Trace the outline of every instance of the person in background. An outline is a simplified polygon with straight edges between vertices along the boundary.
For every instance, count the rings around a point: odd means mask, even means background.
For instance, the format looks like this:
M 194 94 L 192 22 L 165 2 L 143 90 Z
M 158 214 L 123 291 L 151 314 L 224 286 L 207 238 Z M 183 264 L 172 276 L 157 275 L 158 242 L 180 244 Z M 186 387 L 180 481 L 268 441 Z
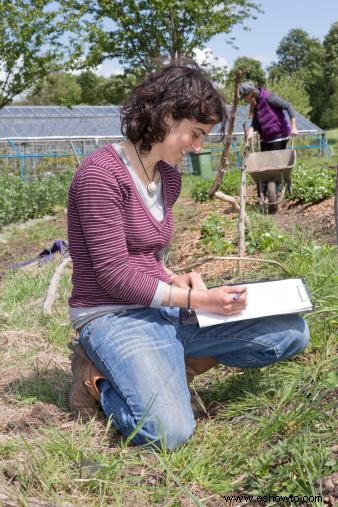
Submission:
M 252 119 L 252 123 L 248 131 L 248 140 L 252 139 L 255 131 L 259 133 L 261 141 L 261 151 L 267 151 L 285 149 L 290 137 L 298 135 L 295 113 L 292 105 L 288 102 L 273 94 L 263 87 L 258 88 L 251 82 L 246 82 L 239 85 L 239 94 L 240 98 L 245 100 L 250 106 L 250 110 L 249 115 Z M 286 111 L 290 119 L 291 129 L 283 112 Z
M 241 368 L 262 367 L 294 356 L 306 346 L 309 337 L 306 322 L 297 315 L 277 316 L 229 323 L 203 328 L 184 320 L 195 309 L 226 315 L 236 315 L 246 307 L 246 288 L 242 286 L 225 286 L 207 289 L 200 275 L 196 271 L 178 275 L 165 266 L 160 253 L 169 246 L 173 231 L 173 206 L 180 193 L 181 177 L 176 168 L 177 163 L 190 152 L 199 154 L 205 138 L 217 123 L 223 136 L 227 117 L 224 98 L 196 64 L 170 65 L 148 75 L 121 108 L 122 142 L 99 148 L 83 160 L 69 188 L 68 213 L 69 252 L 73 262 L 72 293 L 69 301 L 71 321 L 79 336 L 72 345 L 72 368 L 73 378 L 69 399 L 70 409 L 78 415 L 93 415 L 99 401 L 105 414 L 122 434 L 136 444 L 159 446 L 163 444 L 169 449 L 175 449 L 190 438 L 196 426 L 188 383 L 195 373 L 200 373 L 218 363 Z
M 239 89 L 239 96 L 250 105 L 249 117 L 253 120 L 247 134 L 248 140 L 252 140 L 255 132 L 258 132 L 260 139 L 261 151 L 268 151 L 285 149 L 290 137 L 298 135 L 295 113 L 292 105 L 288 102 L 273 94 L 263 87 L 257 87 L 251 82 L 245 82 L 240 84 Z M 286 117 L 283 111 L 286 111 L 290 119 L 291 128 Z M 265 196 L 267 183 L 264 183 L 262 189 Z M 258 197 L 261 190 L 257 187 Z

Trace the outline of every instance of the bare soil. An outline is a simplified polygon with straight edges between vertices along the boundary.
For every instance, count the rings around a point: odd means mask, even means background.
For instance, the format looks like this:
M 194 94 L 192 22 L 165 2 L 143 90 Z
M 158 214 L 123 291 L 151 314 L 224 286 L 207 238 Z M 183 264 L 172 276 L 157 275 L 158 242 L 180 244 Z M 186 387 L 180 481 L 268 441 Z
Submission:
M 276 222 L 281 229 L 291 230 L 293 228 L 298 228 L 309 232 L 319 242 L 333 245 L 337 243 L 335 218 L 334 217 L 334 196 L 317 204 L 312 205 L 308 204 L 304 205 L 300 205 L 290 202 L 286 203 L 275 216 Z
M 300 230 L 317 241 L 331 245 L 336 244 L 336 226 L 334 216 L 334 197 L 313 205 L 299 205 L 286 201 L 280 206 L 277 214 L 272 216 L 280 229 L 290 232 L 294 230 Z M 237 214 L 232 211 L 231 205 L 220 201 L 216 199 L 205 203 L 197 203 L 189 198 L 179 201 L 189 217 L 188 221 L 179 224 L 175 234 L 173 268 L 188 265 L 207 254 L 203 251 L 199 242 L 200 236 L 200 225 L 211 211 L 217 211 L 231 218 L 237 218 Z M 233 261 L 218 261 L 208 262 L 198 267 L 198 271 L 208 280 L 216 277 L 230 280 L 233 276 L 237 264 Z M 253 269 L 257 264 L 249 260 L 241 265 L 243 274 Z M 255 189 L 251 188 L 248 193 L 248 203 L 252 205 L 255 201 Z M 234 235 L 234 231 L 227 231 L 225 239 L 231 241 Z

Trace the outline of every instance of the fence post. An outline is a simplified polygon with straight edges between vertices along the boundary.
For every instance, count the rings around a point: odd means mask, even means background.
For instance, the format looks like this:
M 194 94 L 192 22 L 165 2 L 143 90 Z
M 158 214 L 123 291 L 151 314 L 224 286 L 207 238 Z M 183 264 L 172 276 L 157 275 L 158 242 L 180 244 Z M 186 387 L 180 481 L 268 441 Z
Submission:
M 10 145 L 13 149 L 18 157 L 20 161 L 20 176 L 22 180 L 26 180 L 25 169 L 24 155 L 22 155 L 19 149 L 15 143 L 13 139 L 8 138 L 8 141 Z
M 78 165 L 80 165 L 81 161 L 77 153 L 74 145 L 71 139 L 69 139 L 69 143 L 72 149 L 74 155 L 77 161 Z

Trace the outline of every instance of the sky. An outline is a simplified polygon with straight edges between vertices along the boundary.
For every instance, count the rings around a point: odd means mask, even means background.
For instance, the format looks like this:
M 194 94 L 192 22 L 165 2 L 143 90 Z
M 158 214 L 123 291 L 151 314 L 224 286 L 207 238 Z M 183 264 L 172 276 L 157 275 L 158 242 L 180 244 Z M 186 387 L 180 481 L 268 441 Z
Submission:
M 226 35 L 219 35 L 211 39 L 206 47 L 212 50 L 212 54 L 218 58 L 219 63 L 226 65 L 230 68 L 234 61 L 239 57 L 244 56 L 256 59 L 262 62 L 263 68 L 267 67 L 271 62 L 276 60 L 276 50 L 281 40 L 291 29 L 298 28 L 305 30 L 312 37 L 316 37 L 322 42 L 331 25 L 338 20 L 338 0 L 256 0 L 255 4 L 259 4 L 264 12 L 258 15 L 256 20 L 247 20 L 246 24 L 251 30 L 246 32 L 241 25 L 235 26 L 230 35 L 235 37 L 238 50 L 234 49 L 226 43 Z M 116 61 L 111 60 L 103 63 L 97 70 L 98 74 L 108 76 L 119 71 L 120 67 Z M 196 60 L 203 58 L 203 51 L 197 51 Z

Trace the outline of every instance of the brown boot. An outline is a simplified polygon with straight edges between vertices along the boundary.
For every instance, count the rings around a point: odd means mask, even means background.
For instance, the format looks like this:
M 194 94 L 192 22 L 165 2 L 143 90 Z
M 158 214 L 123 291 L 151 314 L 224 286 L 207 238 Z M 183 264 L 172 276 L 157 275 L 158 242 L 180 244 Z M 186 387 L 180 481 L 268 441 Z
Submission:
M 81 345 L 70 342 L 68 346 L 73 353 L 68 357 L 71 359 L 72 381 L 68 399 L 70 410 L 75 415 L 80 415 L 84 418 L 89 418 L 96 414 L 98 407 L 98 402 L 100 399 L 100 394 L 97 385 L 98 380 L 105 378 L 97 368 L 92 363 L 84 351 Z
M 192 358 L 186 357 L 185 360 L 187 381 L 191 396 L 191 404 L 193 412 L 196 418 L 204 417 L 208 414 L 206 409 L 201 399 L 195 390 L 190 386 L 195 376 L 203 373 L 210 369 L 218 364 L 214 359 L 210 357 L 202 358 Z

